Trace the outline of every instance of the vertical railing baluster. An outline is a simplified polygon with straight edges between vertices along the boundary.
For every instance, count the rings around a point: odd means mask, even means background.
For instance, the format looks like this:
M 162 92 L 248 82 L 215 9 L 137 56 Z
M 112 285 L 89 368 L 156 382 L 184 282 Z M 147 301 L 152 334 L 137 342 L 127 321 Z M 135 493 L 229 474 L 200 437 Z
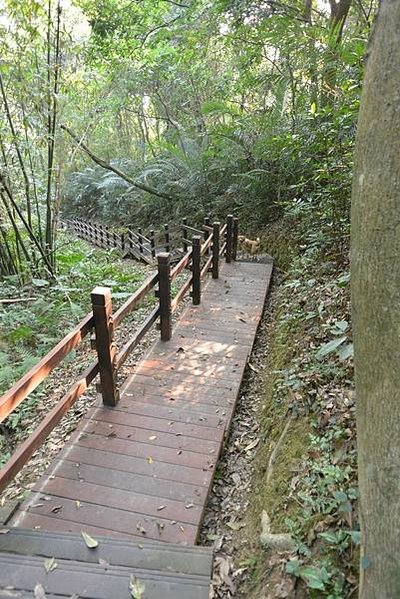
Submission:
M 186 217 L 182 219 L 182 228 L 183 240 L 183 250 L 185 254 L 188 250 L 188 244 L 186 241 L 188 238 L 188 233 L 185 227 L 187 224 L 187 219 Z
M 238 238 L 239 226 L 239 222 L 237 217 L 234 217 L 233 222 L 233 229 L 232 250 L 232 257 L 233 261 L 237 261 Z
M 138 230 L 138 237 L 139 247 L 139 251 L 142 255 L 143 251 L 143 245 L 142 234 L 142 230 L 140 227 Z
M 201 301 L 201 236 L 193 236 L 192 239 L 192 300 L 194 305 L 199 305 Z
M 220 222 L 213 222 L 213 236 L 212 253 L 213 257 L 212 262 L 212 279 L 218 279 L 219 275 L 219 261 L 220 239 Z
M 153 259 L 155 259 L 156 254 L 155 249 L 155 231 L 151 229 L 150 234 L 151 253 Z
M 128 233 L 129 247 L 132 251 L 134 243 L 133 238 L 133 234 L 131 230 L 129 229 Z
M 158 264 L 158 273 L 159 285 L 158 294 L 160 310 L 160 323 L 161 341 L 167 341 L 171 339 L 172 332 L 171 315 L 171 287 L 170 264 L 170 254 L 165 252 L 157 254 Z
M 104 405 L 114 406 L 118 403 L 119 397 L 116 381 L 116 374 L 114 364 L 116 353 L 116 347 L 113 341 L 112 306 L 111 295 L 111 289 L 104 287 L 96 287 L 91 294 L 92 307 L 93 311 L 96 337 L 95 342 L 99 364 L 101 391 Z
M 165 244 L 165 250 L 166 252 L 170 252 L 170 238 L 169 225 L 167 224 L 164 225 Z
M 233 215 L 228 215 L 227 218 L 226 241 L 226 248 L 225 252 L 226 262 L 229 263 L 232 261 L 232 252 L 233 230 Z

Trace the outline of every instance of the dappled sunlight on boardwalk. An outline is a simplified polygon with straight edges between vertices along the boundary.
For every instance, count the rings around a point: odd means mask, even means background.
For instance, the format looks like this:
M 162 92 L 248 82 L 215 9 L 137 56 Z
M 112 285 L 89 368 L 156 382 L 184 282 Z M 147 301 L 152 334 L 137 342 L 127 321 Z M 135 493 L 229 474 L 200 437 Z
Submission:
M 271 273 L 271 264 L 237 263 L 232 265 L 224 264 L 219 279 L 209 281 L 204 291 L 201 305 L 185 308 L 169 342 L 157 341 L 146 357 L 134 370 L 122 388 L 120 401 L 115 408 L 105 407 L 99 403 L 88 413 L 63 450 L 34 488 L 30 497 L 12 519 L 10 525 L 49 530 L 78 531 L 83 528 L 90 533 L 180 543 L 194 544 L 197 539 L 204 509 L 225 435 L 230 423 L 243 375 L 261 315 Z

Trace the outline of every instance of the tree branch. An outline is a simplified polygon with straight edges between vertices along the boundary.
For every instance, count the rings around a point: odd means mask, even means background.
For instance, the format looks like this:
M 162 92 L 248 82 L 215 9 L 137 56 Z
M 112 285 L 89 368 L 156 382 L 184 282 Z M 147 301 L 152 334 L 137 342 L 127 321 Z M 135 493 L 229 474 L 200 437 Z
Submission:
M 79 137 L 70 130 L 67 126 L 63 124 L 59 126 L 71 136 L 71 137 L 84 152 L 97 164 L 101 167 L 114 173 L 135 187 L 153 195 L 172 201 L 175 199 L 173 197 L 148 186 L 133 179 L 121 171 L 96 155 L 85 145 Z

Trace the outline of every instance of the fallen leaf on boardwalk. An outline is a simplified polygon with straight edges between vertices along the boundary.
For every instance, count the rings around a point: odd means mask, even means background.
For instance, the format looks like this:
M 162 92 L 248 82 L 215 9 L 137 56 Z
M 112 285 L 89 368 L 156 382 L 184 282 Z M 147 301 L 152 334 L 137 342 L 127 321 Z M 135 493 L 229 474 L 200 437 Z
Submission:
M 165 524 L 164 523 L 156 522 L 156 523 L 158 530 L 159 534 L 161 535 L 165 527 Z
M 180 347 L 178 348 L 176 353 L 181 353 L 185 352 L 185 349 L 182 347 Z
M 190 509 L 194 507 L 194 504 L 192 503 L 188 503 L 190 504 L 186 504 L 185 507 L 186 509 Z
M 132 598 L 133 599 L 141 599 L 143 598 L 143 594 L 145 590 L 145 585 L 139 579 L 132 575 L 130 579 L 130 582 L 129 587 Z
M 146 529 L 142 526 L 140 522 L 138 522 L 136 527 L 139 532 L 144 535 L 147 534 L 146 531 Z
M 7 534 L 9 531 L 9 529 L 1 528 L 0 530 L 0 534 Z
M 53 557 L 46 559 L 44 562 L 44 567 L 47 573 L 51 572 L 57 568 L 57 562 L 56 562 L 54 557 Z
M 84 540 L 87 547 L 92 549 L 97 547 L 98 545 L 98 541 L 92 537 L 87 533 L 83 531 L 81 531 L 81 534 Z
M 149 456 L 147 459 L 148 463 L 151 464 L 153 463 L 153 461 L 152 457 Z
M 76 507 L 78 510 L 81 506 L 81 502 L 78 500 L 75 501 Z
M 149 441 L 150 439 L 151 441 L 157 439 L 157 436 L 155 435 L 153 435 L 149 437 Z
M 109 563 L 105 560 L 101 558 L 99 560 L 99 565 L 103 567 L 103 568 L 107 568 L 109 565 Z
M 35 599 L 46 599 L 45 591 L 44 590 L 43 586 L 39 583 L 37 583 L 34 588 L 34 595 Z
M 52 508 L 51 512 L 56 513 L 60 512 L 63 508 L 63 506 L 61 505 L 57 505 Z
M 160 511 L 166 508 L 166 505 L 159 505 L 161 506 L 157 507 L 157 510 Z

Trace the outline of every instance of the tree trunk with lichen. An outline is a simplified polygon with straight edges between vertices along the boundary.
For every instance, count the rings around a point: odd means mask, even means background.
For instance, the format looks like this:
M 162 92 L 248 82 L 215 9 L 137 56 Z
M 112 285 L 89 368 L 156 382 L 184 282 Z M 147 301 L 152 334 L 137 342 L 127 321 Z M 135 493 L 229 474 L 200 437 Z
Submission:
M 359 119 L 353 188 L 352 227 L 352 293 L 355 351 L 361 528 L 362 534 L 360 592 L 361 599 L 395 599 L 400 597 L 400 391 L 399 377 L 400 357 L 400 2 L 396 0 L 383 0 L 370 46 Z

